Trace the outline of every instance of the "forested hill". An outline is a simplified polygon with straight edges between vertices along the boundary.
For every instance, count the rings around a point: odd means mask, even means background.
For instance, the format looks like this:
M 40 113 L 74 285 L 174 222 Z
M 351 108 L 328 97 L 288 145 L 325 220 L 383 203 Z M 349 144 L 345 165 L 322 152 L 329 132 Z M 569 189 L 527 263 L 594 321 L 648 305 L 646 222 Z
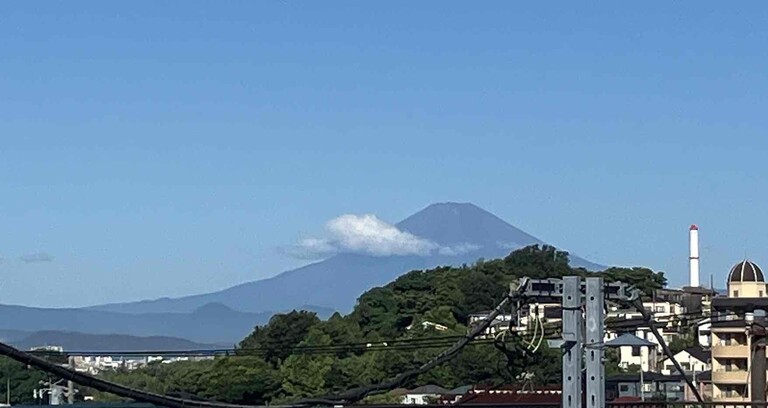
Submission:
M 505 258 L 488 261 L 480 261 L 473 265 L 456 268 L 446 267 L 422 271 L 412 271 L 398 278 L 386 286 L 370 290 L 362 295 L 350 317 L 359 324 L 364 333 L 377 333 L 383 335 L 401 335 L 411 323 L 425 320 L 451 327 L 466 324 L 468 314 L 493 309 L 510 290 L 510 285 L 524 277 L 537 278 L 559 278 L 567 275 L 602 276 L 609 282 L 619 280 L 633 284 L 647 294 L 667 284 L 663 273 L 658 273 L 646 268 L 610 268 L 602 272 L 590 272 L 583 269 L 570 267 L 568 253 L 551 247 L 534 245 L 516 251 Z
M 360 296 L 354 311 L 344 317 L 338 314 L 323 322 L 314 313 L 299 311 L 274 316 L 267 325 L 258 327 L 240 343 L 236 356 L 207 362 L 164 364 L 133 372 L 108 374 L 116 381 L 145 388 L 155 392 L 184 392 L 228 402 L 253 404 L 284 402 L 299 398 L 323 395 L 383 381 L 426 362 L 466 333 L 468 314 L 491 309 L 504 297 L 511 283 L 525 276 L 536 278 L 559 277 L 572 274 L 588 275 L 585 270 L 570 268 L 567 253 L 548 247 L 531 246 L 519 250 L 502 259 L 480 261 L 471 266 L 438 268 L 407 273 L 385 286 L 369 290 Z M 501 350 L 488 343 L 475 343 L 465 349 L 453 360 L 402 386 L 434 384 L 449 388 L 470 384 L 515 383 L 523 372 L 532 374 L 535 383 L 557 382 L 560 375 L 558 351 L 545 348 L 534 354 L 526 352 L 521 339 L 509 336 Z M 601 273 L 609 281 L 619 279 L 636 285 L 647 293 L 666 284 L 665 275 L 643 268 L 613 268 Z M 446 331 L 419 324 L 426 321 L 446 326 Z

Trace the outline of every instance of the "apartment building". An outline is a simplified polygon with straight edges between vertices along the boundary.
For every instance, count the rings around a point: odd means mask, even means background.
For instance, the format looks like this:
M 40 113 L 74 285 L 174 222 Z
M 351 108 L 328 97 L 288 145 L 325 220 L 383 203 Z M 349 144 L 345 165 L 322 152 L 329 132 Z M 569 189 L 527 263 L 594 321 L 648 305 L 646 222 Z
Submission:
M 752 365 L 752 347 L 749 316 L 757 309 L 768 310 L 768 297 L 766 297 L 766 286 L 764 274 L 757 265 L 746 260 L 735 265 L 729 273 L 727 296 L 712 298 L 711 336 L 712 396 L 714 402 L 732 402 L 749 401 L 753 392 L 751 388 L 749 370 Z M 754 392 L 766 392 L 762 389 Z

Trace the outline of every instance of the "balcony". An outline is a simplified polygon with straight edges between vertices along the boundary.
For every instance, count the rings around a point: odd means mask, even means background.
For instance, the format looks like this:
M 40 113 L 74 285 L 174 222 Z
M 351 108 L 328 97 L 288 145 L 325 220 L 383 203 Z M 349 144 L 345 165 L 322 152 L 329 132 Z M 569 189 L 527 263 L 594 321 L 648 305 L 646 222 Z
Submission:
M 750 355 L 749 351 L 749 347 L 746 345 L 713 345 L 711 348 L 712 358 L 746 358 Z
M 718 370 L 712 372 L 712 382 L 716 384 L 747 384 L 749 380 L 748 374 L 749 374 L 747 370 L 739 371 L 732 371 Z

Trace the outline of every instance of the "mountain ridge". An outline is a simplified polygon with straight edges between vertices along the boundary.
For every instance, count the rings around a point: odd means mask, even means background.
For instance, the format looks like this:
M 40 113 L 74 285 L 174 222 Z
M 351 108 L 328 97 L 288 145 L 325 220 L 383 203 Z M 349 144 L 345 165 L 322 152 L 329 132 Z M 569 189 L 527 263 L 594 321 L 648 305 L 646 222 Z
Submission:
M 137 336 L 122 334 L 93 334 L 70 331 L 52 330 L 43 330 L 35 332 L 31 332 L 24 338 L 10 342 L 16 347 L 25 350 L 43 346 L 60 346 L 66 351 L 110 352 L 117 351 L 129 352 L 150 351 L 203 350 L 207 349 L 218 348 L 222 345 L 217 344 L 199 343 L 176 337 L 166 336 Z
M 442 202 L 432 204 L 395 224 L 398 229 L 440 245 L 462 245 L 462 251 L 446 254 L 383 256 L 377 256 L 349 253 L 340 253 L 318 262 L 313 263 L 267 278 L 235 285 L 226 289 L 207 293 L 178 297 L 91 306 L 86 309 L 134 314 L 139 313 L 188 313 L 203 304 L 220 303 L 236 310 L 254 313 L 261 313 L 267 310 L 291 310 L 309 304 L 345 312 L 350 311 L 359 294 L 372 287 L 382 285 L 402 274 L 415 269 L 425 269 L 442 265 L 456 265 L 472 263 L 481 258 L 493 258 L 505 256 L 513 250 L 531 245 L 544 245 L 543 241 L 517 228 L 491 213 L 471 203 Z M 572 255 L 572 265 L 596 270 L 604 267 Z
M 238 311 L 222 304 L 206 304 L 189 313 L 153 313 L 135 314 L 75 308 L 41 308 L 13 305 L 0 305 L 0 324 L 3 328 L 0 333 L 8 341 L 12 343 L 22 340 L 24 334 L 44 331 L 67 332 L 76 332 L 84 334 L 105 335 L 127 334 L 139 337 L 156 336 L 171 337 L 202 344 L 234 344 L 252 331 L 254 326 L 267 323 L 275 312 L 286 312 L 283 310 L 254 313 Z M 328 309 L 318 309 L 314 311 L 322 318 L 328 318 L 332 312 Z

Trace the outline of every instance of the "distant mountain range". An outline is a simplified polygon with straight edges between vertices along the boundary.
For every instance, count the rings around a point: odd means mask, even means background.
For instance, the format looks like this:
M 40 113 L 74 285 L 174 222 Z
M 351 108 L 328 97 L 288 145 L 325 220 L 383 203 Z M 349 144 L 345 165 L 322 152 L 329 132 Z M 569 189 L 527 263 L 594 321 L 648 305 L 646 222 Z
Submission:
M 32 333 L 26 333 L 21 337 L 5 341 L 22 350 L 29 350 L 33 348 L 45 346 L 59 346 L 69 351 L 98 352 L 129 351 L 165 351 L 188 350 L 202 350 L 232 347 L 231 343 L 226 345 L 197 343 L 184 339 L 165 336 L 149 336 L 145 337 L 117 334 L 91 334 L 63 331 L 40 331 Z
M 221 291 L 177 298 L 168 298 L 97 306 L 79 309 L 50 309 L 0 305 L 0 327 L 5 329 L 5 335 L 13 335 L 26 346 L 36 342 L 57 340 L 80 350 L 92 344 L 105 348 L 110 341 L 130 349 L 139 349 L 149 344 L 138 338 L 89 338 L 73 336 L 56 337 L 50 331 L 83 333 L 103 335 L 126 334 L 133 336 L 166 336 L 202 344 L 212 343 L 233 345 L 251 332 L 254 326 L 266 323 L 275 312 L 302 309 L 316 311 L 323 319 L 335 311 L 347 312 L 352 309 L 358 296 L 370 288 L 382 285 L 411 270 L 447 265 L 471 264 L 481 258 L 490 259 L 502 257 L 519 248 L 544 242 L 472 204 L 442 203 L 431 205 L 397 224 L 398 229 L 444 248 L 455 248 L 449 251 L 431 251 L 430 255 L 375 256 L 341 252 L 322 261 L 280 274 L 274 277 L 238 285 Z M 604 267 L 572 255 L 570 264 L 601 271 Z M 18 335 L 42 331 L 49 332 L 28 341 Z
M 345 253 L 339 254 L 322 261 L 280 274 L 274 277 L 242 284 L 220 291 L 198 295 L 95 306 L 92 310 L 126 313 L 188 313 L 208 303 L 221 303 L 233 309 L 247 312 L 260 313 L 270 310 L 285 310 L 308 304 L 317 305 L 345 312 L 351 310 L 360 294 L 373 287 L 385 284 L 400 275 L 411 270 L 429 268 L 441 265 L 457 265 L 474 262 L 481 258 L 496 258 L 505 256 L 515 249 L 544 242 L 480 208 L 470 203 L 440 203 L 431 205 L 397 224 L 396 228 L 445 247 L 462 247 L 464 251 L 453 254 L 434 254 L 427 256 L 375 256 Z M 601 270 L 606 268 L 576 256 L 571 256 L 571 264 L 593 270 Z
M 211 303 L 189 313 L 170 313 L 126 314 L 84 309 L 59 309 L 37 308 L 9 305 L 0 305 L 0 324 L 5 330 L 0 331 L 0 335 L 15 344 L 23 340 L 25 345 L 33 340 L 39 342 L 47 339 L 48 345 L 53 345 L 50 331 L 74 332 L 103 335 L 128 334 L 132 336 L 159 336 L 172 337 L 202 344 L 218 344 L 232 346 L 251 332 L 256 325 L 265 324 L 275 312 L 252 313 L 236 311 L 224 305 Z M 150 343 L 142 343 L 141 339 L 123 339 L 123 345 L 127 347 L 133 342 L 129 349 L 139 349 Z M 329 317 L 333 310 L 304 305 L 302 309 L 315 311 L 323 318 Z M 71 341 L 71 345 L 79 349 L 87 349 L 88 344 L 100 339 L 91 338 L 87 339 L 81 338 L 77 342 Z M 27 339 L 25 335 L 48 330 L 47 337 Z

